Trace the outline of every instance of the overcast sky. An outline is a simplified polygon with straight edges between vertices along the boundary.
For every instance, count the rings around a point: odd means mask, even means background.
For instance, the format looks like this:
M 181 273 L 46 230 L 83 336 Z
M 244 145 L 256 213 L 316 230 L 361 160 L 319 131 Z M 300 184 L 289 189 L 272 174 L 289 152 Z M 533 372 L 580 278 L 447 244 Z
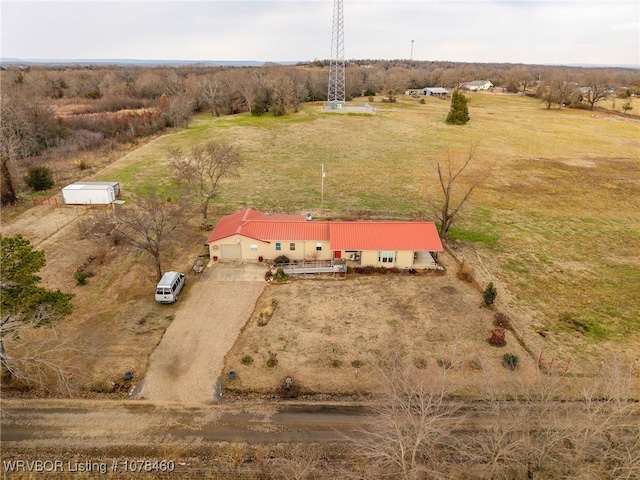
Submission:
M 304 61 L 330 58 L 333 0 L 125 1 L 63 1 L 1 0 L 1 57 L 6 58 L 40 59 L 252 60 L 259 61 Z M 422 0 L 396 1 L 371 0 L 344 0 L 345 59 L 400 59 L 539 64 L 588 64 L 640 66 L 640 1 L 634 0 Z

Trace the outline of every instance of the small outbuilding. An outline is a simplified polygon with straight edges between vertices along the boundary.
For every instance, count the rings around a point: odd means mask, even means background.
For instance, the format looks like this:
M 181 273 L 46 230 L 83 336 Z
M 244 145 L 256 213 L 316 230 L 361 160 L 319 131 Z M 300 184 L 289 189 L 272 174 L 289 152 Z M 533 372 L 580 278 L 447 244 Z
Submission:
M 447 89 L 440 87 L 425 87 L 419 91 L 421 95 L 442 97 L 446 96 L 450 93 Z
M 75 182 L 63 188 L 62 191 L 64 203 L 70 205 L 108 205 L 114 202 L 120 195 L 120 186 L 119 182 Z

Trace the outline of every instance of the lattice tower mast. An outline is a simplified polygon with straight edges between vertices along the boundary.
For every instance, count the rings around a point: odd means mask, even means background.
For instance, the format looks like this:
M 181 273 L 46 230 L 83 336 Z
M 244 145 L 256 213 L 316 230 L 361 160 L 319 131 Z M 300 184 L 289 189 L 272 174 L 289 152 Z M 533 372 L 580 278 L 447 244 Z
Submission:
M 344 46 L 344 25 L 343 4 L 343 0 L 334 0 L 331 51 L 330 67 L 328 89 L 328 101 L 332 108 L 337 108 L 338 103 L 344 104 L 346 100 L 345 73 Z

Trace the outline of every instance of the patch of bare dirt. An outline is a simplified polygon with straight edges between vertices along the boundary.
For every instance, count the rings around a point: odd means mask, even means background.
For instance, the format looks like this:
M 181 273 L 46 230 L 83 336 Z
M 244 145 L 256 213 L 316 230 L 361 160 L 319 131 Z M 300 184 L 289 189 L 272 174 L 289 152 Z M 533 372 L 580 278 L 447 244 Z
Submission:
M 349 275 L 345 281 L 328 278 L 298 280 L 279 285 L 268 285 L 258 302 L 257 307 L 225 361 L 225 372 L 235 371 L 235 379 L 225 378 L 225 388 L 236 393 L 258 392 L 264 394 L 280 394 L 286 376 L 291 376 L 302 394 L 327 393 L 338 395 L 358 395 L 376 392 L 374 365 L 377 359 L 396 353 L 401 354 L 416 367 L 425 371 L 446 368 L 459 384 L 468 390 L 489 371 L 495 371 L 497 376 L 506 378 L 510 375 L 528 376 L 536 366 L 534 359 L 520 346 L 511 333 L 507 332 L 507 346 L 502 348 L 492 347 L 487 341 L 493 327 L 493 311 L 483 306 L 481 294 L 470 285 L 457 279 L 454 271 L 445 275 L 425 274 L 418 275 L 394 274 L 367 276 Z M 501 366 L 502 356 L 508 352 L 518 355 L 521 365 L 516 373 L 509 372 Z M 275 301 L 278 305 L 267 325 L 260 326 L 259 317 L 262 304 Z

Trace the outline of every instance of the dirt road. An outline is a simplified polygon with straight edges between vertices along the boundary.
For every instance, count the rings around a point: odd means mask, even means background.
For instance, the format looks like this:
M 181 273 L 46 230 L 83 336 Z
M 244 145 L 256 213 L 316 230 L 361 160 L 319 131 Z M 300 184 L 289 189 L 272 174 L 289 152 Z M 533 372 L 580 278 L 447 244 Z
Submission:
M 250 316 L 257 300 L 266 285 L 264 278 L 265 267 L 259 264 L 235 262 L 225 262 L 212 265 L 201 277 L 189 282 L 179 301 L 172 308 L 176 308 L 174 319 L 150 358 L 150 364 L 140 390 L 136 397 L 156 401 L 171 401 L 187 403 L 209 403 L 217 399 L 216 383 L 222 372 L 224 357 L 233 345 L 240 331 Z
M 253 456 L 251 448 L 263 448 L 273 452 L 295 449 L 298 444 L 313 450 L 319 445 L 341 451 L 346 441 L 346 435 L 368 421 L 362 407 L 339 404 L 308 405 L 278 401 L 247 404 L 241 403 L 192 406 L 173 403 L 160 403 L 138 400 L 109 401 L 101 400 L 56 399 L 36 400 L 3 400 L 1 441 L 2 445 L 2 460 L 0 478 L 34 479 L 141 478 L 153 479 L 234 478 L 255 478 L 251 475 L 242 476 L 235 472 L 230 454 L 239 456 L 243 463 Z
M 346 441 L 341 434 L 365 423 L 367 418 L 361 406 L 336 403 L 332 404 L 320 404 L 284 403 L 280 401 L 245 404 L 235 403 L 197 406 L 143 401 L 68 400 L 64 399 L 30 400 L 3 400 L 3 425 L 1 436 L 3 448 L 46 447 L 57 446 L 70 449 L 97 448 L 108 448 L 127 445 L 150 448 L 166 443 L 197 445 L 219 441 L 261 443 L 324 441 Z

